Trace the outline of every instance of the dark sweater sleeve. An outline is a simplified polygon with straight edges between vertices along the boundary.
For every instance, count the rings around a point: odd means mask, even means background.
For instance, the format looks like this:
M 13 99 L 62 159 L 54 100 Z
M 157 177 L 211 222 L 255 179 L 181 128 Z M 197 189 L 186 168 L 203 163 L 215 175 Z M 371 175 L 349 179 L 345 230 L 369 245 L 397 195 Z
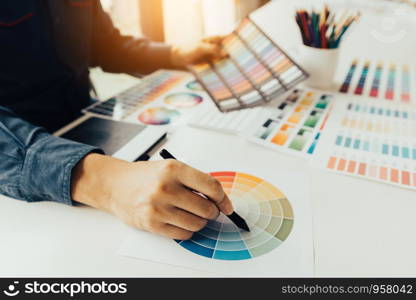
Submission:
M 117 28 L 115 28 L 110 17 L 103 10 L 99 1 L 96 1 L 93 13 L 92 46 L 92 66 L 101 66 L 106 72 L 121 73 L 138 73 L 147 74 L 162 68 L 173 69 L 171 62 L 170 55 L 171 47 L 162 43 L 153 42 L 145 38 L 135 38 L 128 36 L 123 36 Z
M 91 152 L 101 152 L 100 150 L 90 146 L 70 141 L 51 135 L 43 129 L 32 125 L 21 119 L 8 109 L 0 106 L 0 194 L 29 202 L 44 201 L 54 201 L 72 205 L 71 192 L 71 177 L 73 169 L 81 159 Z

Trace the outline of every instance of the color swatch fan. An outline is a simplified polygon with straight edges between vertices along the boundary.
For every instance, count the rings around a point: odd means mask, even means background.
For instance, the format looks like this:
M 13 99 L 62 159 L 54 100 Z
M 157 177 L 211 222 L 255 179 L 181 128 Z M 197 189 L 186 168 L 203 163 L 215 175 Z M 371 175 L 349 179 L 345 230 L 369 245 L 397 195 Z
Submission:
M 190 240 L 182 241 L 177 241 L 181 246 L 199 255 L 213 259 L 226 260 L 245 260 L 263 255 L 280 246 L 288 237 L 292 229 L 294 220 L 292 207 L 283 193 L 271 184 L 259 178 L 247 174 L 232 172 L 217 172 L 211 174 L 221 183 L 225 191 L 234 203 L 235 208 L 247 222 L 251 231 L 245 232 L 236 227 L 227 217 L 221 215 L 214 221 L 210 221 L 206 227 L 199 232 L 194 234 Z
M 224 39 L 223 47 L 230 57 L 212 63 L 190 66 L 189 70 L 195 75 L 201 85 L 209 94 L 220 111 L 224 112 L 261 105 L 268 102 L 292 88 L 308 77 L 307 73 L 298 65 L 254 23 L 249 19 L 245 19 L 237 30 Z

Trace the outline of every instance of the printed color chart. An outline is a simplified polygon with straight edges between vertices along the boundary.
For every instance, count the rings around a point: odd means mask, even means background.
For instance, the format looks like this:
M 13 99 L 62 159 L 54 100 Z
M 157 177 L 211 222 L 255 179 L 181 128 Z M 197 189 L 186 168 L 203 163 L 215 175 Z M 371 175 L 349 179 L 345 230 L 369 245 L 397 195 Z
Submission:
M 194 235 L 189 241 L 176 241 L 184 248 L 201 256 L 213 259 L 224 260 L 244 260 L 261 256 L 272 251 L 278 247 L 290 236 L 294 223 L 294 214 L 290 203 L 281 191 L 266 181 L 248 174 L 233 172 L 218 172 L 210 174 L 221 182 L 225 191 L 233 202 L 235 208 L 247 222 L 251 231 L 247 232 L 240 230 L 225 216 L 221 215 L 214 221 L 210 221 L 206 227 Z
M 201 84 L 210 95 L 219 109 L 223 112 L 256 106 L 272 100 L 276 96 L 280 95 L 308 77 L 306 72 L 289 57 L 250 20 L 246 18 L 238 29 L 224 39 L 223 46 L 230 58 L 223 59 L 210 64 L 202 64 L 189 67 Z
M 361 62 L 357 59 L 352 62 L 352 63 L 348 70 L 344 81 L 339 90 L 342 93 L 350 93 L 359 96 L 364 96 L 376 99 L 381 99 L 397 103 L 408 104 L 416 103 L 416 99 L 412 99 L 412 90 L 415 89 L 416 83 L 416 78 L 412 72 L 411 68 L 407 65 L 400 65 L 392 63 L 381 62 L 375 63 L 369 60 Z
M 87 114 L 91 114 L 98 117 L 133 123 L 156 126 L 170 125 L 181 117 L 192 111 L 194 107 L 202 103 L 206 94 L 200 88 L 199 84 L 192 75 L 186 72 L 160 70 L 142 79 L 140 83 L 115 97 L 103 102 L 99 102 L 82 111 Z
M 154 73 L 146 77 L 137 85 L 115 97 L 105 101 L 96 103 L 82 111 L 87 114 L 91 114 L 96 116 L 118 120 L 124 120 L 130 116 L 134 112 L 142 108 L 156 100 L 159 97 L 168 92 L 190 76 L 183 72 L 168 71 L 162 70 Z
M 260 144 L 274 149 L 292 154 L 308 157 L 315 153 L 316 147 L 326 126 L 326 122 L 329 116 L 331 109 L 334 96 L 313 91 L 295 90 L 288 98 L 275 109 L 271 109 L 270 115 L 264 122 L 255 132 L 251 139 L 253 141 Z
M 335 105 L 333 116 L 330 120 L 331 128 L 321 143 L 317 162 L 324 168 L 336 172 L 360 177 L 409 188 L 416 189 L 416 108 L 408 105 L 400 105 L 384 102 L 375 102 L 371 100 L 350 100 L 346 102 L 341 101 Z
M 223 113 L 219 112 L 218 110 L 200 111 L 196 113 L 188 120 L 188 124 L 194 127 L 211 130 L 223 133 L 234 134 L 241 134 L 243 135 L 252 128 L 252 127 L 257 121 L 269 116 L 267 108 L 261 106 L 259 107 Z

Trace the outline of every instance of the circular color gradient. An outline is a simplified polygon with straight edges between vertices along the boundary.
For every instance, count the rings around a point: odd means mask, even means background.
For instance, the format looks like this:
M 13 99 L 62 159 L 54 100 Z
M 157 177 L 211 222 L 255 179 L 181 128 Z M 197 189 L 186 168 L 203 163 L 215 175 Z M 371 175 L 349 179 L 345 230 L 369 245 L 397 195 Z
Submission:
M 179 108 L 187 108 L 195 106 L 201 103 L 202 103 L 203 99 L 201 96 L 195 94 L 189 93 L 177 93 L 166 96 L 164 100 L 166 104 Z
M 189 82 L 186 86 L 187 88 L 193 91 L 204 91 L 204 90 L 199 82 L 195 80 L 196 81 L 193 81 Z
M 238 228 L 225 216 L 221 214 L 215 221 L 209 221 L 206 227 L 193 235 L 191 239 L 186 241 L 176 240 L 178 244 L 190 251 L 207 258 L 223 260 L 244 260 L 254 258 L 266 254 L 280 246 L 288 237 L 292 230 L 294 222 L 294 214 L 290 203 L 281 191 L 266 181 L 248 174 L 233 172 L 216 172 L 210 174 L 220 182 L 232 201 L 235 209 L 246 221 L 251 231 L 247 232 Z
M 150 125 L 166 125 L 172 123 L 174 119 L 180 116 L 180 114 L 178 111 L 169 109 L 162 107 L 157 107 L 155 108 L 151 108 L 147 109 L 140 114 L 138 118 L 142 123 Z

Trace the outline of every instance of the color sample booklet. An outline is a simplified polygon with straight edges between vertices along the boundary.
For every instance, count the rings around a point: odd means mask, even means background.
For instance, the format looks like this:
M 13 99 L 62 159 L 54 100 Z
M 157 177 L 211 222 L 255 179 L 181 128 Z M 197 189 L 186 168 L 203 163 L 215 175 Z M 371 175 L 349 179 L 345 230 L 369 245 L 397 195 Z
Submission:
M 209 222 L 207 226 L 187 241 L 176 241 L 133 229 L 120 248 L 119 255 L 204 271 L 210 276 L 260 277 L 266 276 L 289 277 L 302 277 L 313 276 L 314 263 L 312 233 L 312 224 L 309 179 L 305 174 L 288 174 L 272 170 L 246 169 L 229 164 L 226 166 L 222 164 L 210 173 L 219 180 L 232 200 L 236 211 L 247 221 L 251 231 L 246 232 L 236 227 L 228 218 L 221 214 L 217 220 Z
M 261 105 L 270 101 L 289 90 L 308 77 L 307 73 L 298 65 L 251 20 L 246 18 L 236 30 L 224 39 L 223 47 L 230 57 L 213 62 L 190 66 L 189 70 L 193 73 L 217 106 L 220 111 L 224 112 Z

